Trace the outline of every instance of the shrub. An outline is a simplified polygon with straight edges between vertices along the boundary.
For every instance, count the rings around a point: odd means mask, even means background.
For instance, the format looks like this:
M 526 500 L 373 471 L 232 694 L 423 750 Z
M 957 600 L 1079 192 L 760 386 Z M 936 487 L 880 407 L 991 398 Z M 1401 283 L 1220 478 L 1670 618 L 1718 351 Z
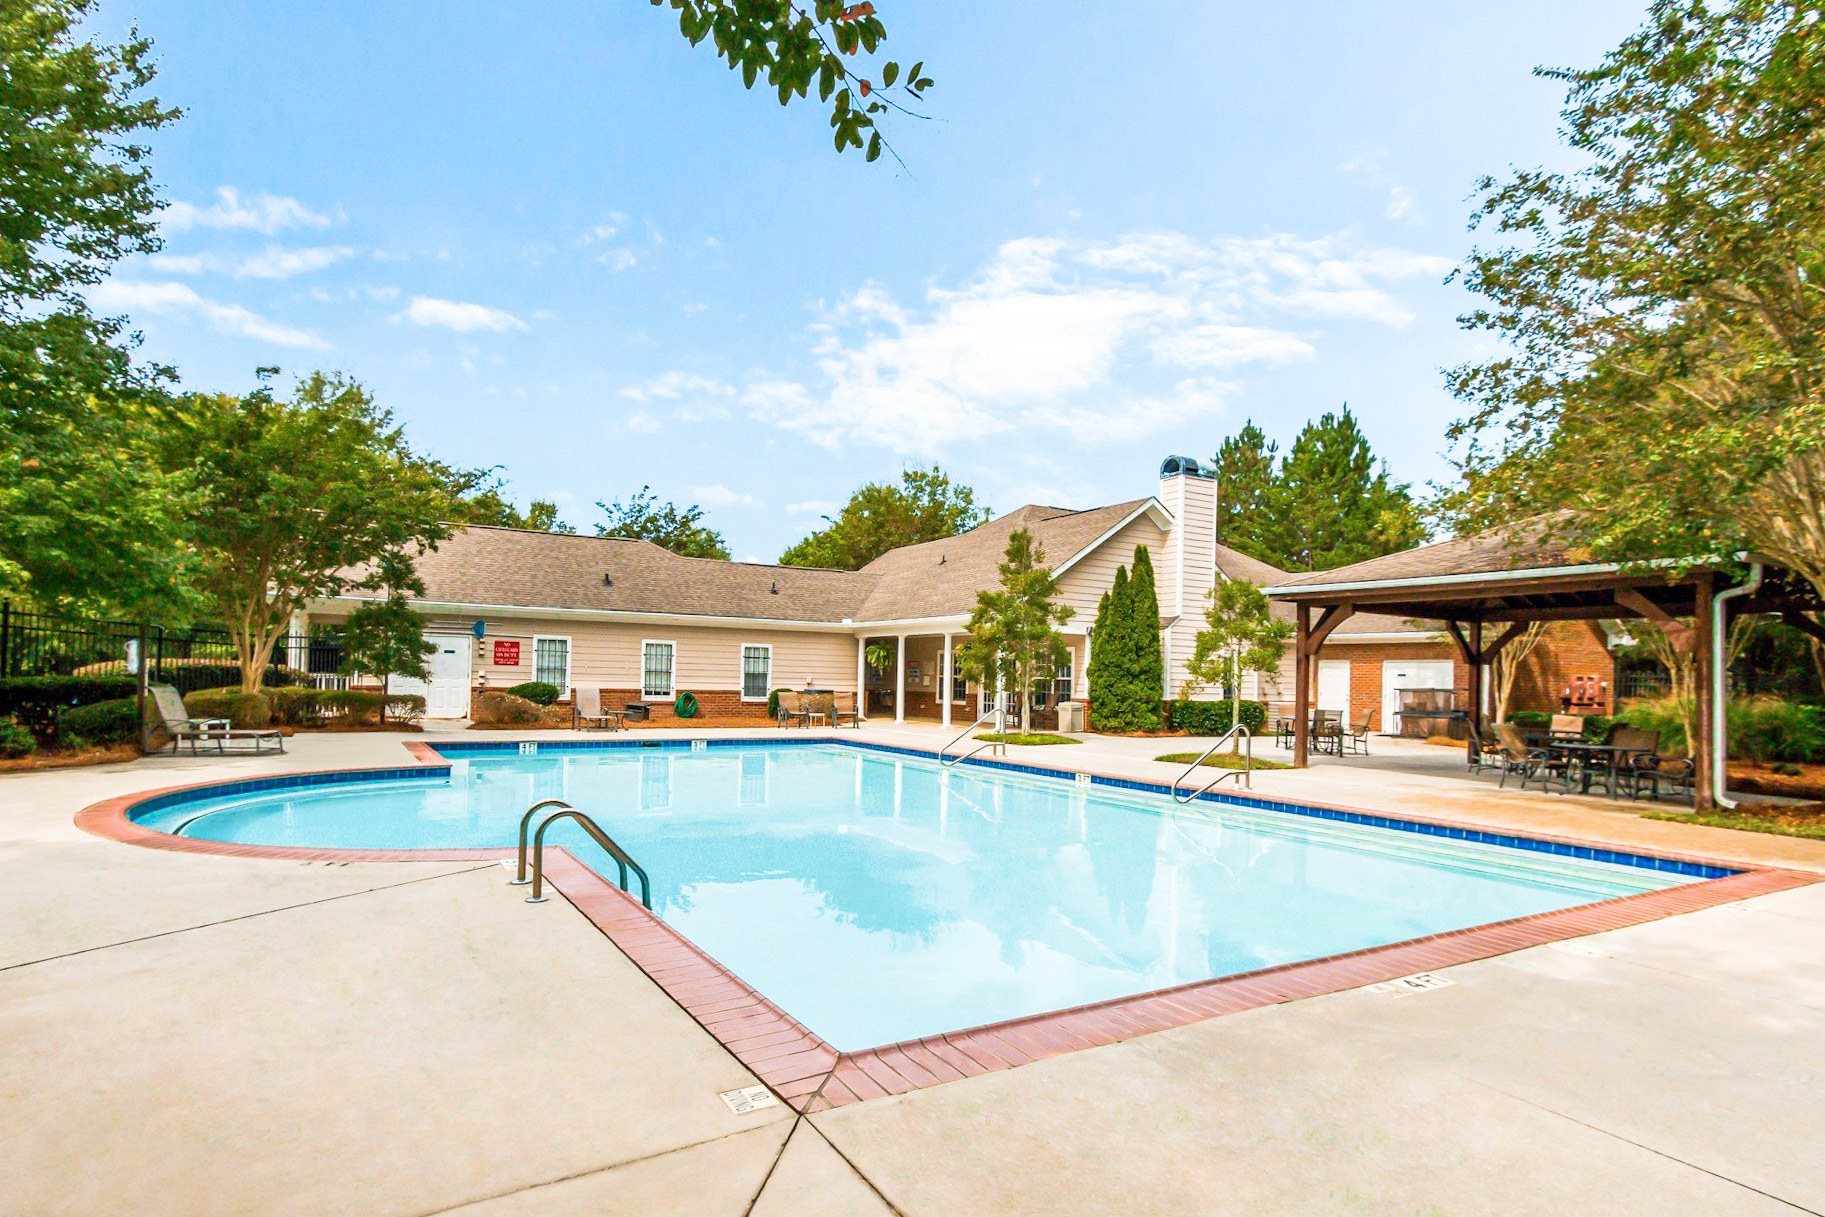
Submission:
M 510 687 L 504 691 L 508 695 L 524 699 L 540 706 L 549 706 L 560 698 L 562 691 L 553 683 L 537 681 L 529 681 Z
M 1126 566 L 1118 568 L 1110 590 L 1101 601 L 1093 629 L 1090 662 L 1087 672 L 1092 730 L 1100 731 L 1155 730 L 1159 726 L 1163 680 L 1163 658 L 1159 632 L 1159 611 L 1150 558 L 1145 547 L 1136 547 L 1132 575 Z
M 124 698 L 69 708 L 60 713 L 57 720 L 58 738 L 95 745 L 103 745 L 137 741 L 139 733 L 139 708 L 136 698 Z
M 263 690 L 272 707 L 273 721 L 283 726 L 313 726 L 321 722 L 325 714 L 325 691 L 313 687 L 281 686 Z
M 236 729 L 255 729 L 270 726 L 272 722 L 272 703 L 265 693 L 245 693 L 238 686 L 230 688 L 219 688 L 193 691 L 184 695 L 185 710 L 195 719 L 226 719 Z
M 1544 711 L 1522 710 L 1516 710 L 1509 713 L 1506 721 L 1510 724 L 1520 728 L 1529 729 L 1544 729 L 1550 726 L 1551 714 Z
M 1198 736 L 1219 736 L 1231 729 L 1234 704 L 1228 699 L 1221 701 L 1180 700 L 1174 703 L 1172 709 L 1172 724 L 1176 728 Z M 1259 734 L 1266 726 L 1266 706 L 1258 701 L 1244 699 L 1241 703 L 1241 721 L 1252 734 Z
M 138 687 L 134 677 L 125 675 L 25 676 L 0 679 L 0 717 L 12 718 L 43 742 L 54 738 L 58 713 L 67 708 L 135 696 Z
M 1730 703 L 1727 714 L 1730 755 L 1760 762 L 1825 762 L 1825 714 L 1818 708 L 1770 695 L 1760 695 L 1735 700 Z
M 33 733 L 12 718 L 0 718 L 0 758 L 9 759 L 16 759 L 32 755 L 36 751 L 37 742 Z
M 474 713 L 475 722 L 482 725 L 537 725 L 542 719 L 542 709 L 537 703 L 507 692 L 486 692 L 477 697 Z
M 1683 705 L 1675 699 L 1668 697 L 1655 698 L 1641 698 L 1633 700 L 1617 717 L 1630 726 L 1654 732 L 1659 735 L 1661 753 L 1669 755 L 1685 755 L 1688 751 Z
M 334 723 L 363 726 L 379 724 L 383 699 L 389 721 L 409 721 L 423 715 L 426 700 L 420 695 L 401 694 L 383 694 L 376 690 L 329 690 L 320 692 L 316 700 L 323 713 Z

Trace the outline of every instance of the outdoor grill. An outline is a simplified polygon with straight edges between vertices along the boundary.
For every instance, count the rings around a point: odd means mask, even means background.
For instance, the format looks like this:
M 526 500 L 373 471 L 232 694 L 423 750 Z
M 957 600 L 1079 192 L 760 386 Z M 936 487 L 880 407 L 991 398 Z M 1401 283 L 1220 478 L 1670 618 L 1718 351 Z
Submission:
M 1398 689 L 1398 734 L 1405 738 L 1425 739 L 1437 735 L 1444 735 L 1459 740 L 1466 738 L 1468 727 L 1468 714 L 1459 706 L 1456 690 L 1442 689 Z

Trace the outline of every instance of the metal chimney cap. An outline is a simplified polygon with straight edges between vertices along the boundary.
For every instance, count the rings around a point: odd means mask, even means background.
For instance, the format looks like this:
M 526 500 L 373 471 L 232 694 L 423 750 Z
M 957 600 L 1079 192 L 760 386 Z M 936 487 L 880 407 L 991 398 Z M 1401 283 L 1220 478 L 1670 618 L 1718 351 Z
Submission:
M 1168 456 L 1163 462 L 1159 473 L 1162 478 L 1185 476 L 1205 478 L 1215 478 L 1214 470 L 1205 469 L 1196 458 L 1179 455 Z

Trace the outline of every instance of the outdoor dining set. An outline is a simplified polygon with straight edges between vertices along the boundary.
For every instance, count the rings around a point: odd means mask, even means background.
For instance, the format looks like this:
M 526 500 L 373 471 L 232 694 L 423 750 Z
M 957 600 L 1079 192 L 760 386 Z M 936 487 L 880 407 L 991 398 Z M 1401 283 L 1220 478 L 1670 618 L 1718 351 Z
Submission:
M 1473 735 L 1470 765 L 1473 774 L 1488 769 L 1500 772 L 1500 787 L 1514 776 L 1522 788 L 1536 781 L 1542 791 L 1587 794 L 1600 787 L 1610 798 L 1660 798 L 1663 787 L 1676 795 L 1690 793 L 1695 769 L 1690 758 L 1661 755 L 1659 733 L 1620 723 L 1610 725 L 1599 740 L 1587 737 L 1581 716 L 1558 714 L 1546 729 L 1526 729 L 1507 722 L 1496 727 L 1496 739 L 1492 742 Z
M 1373 729 L 1376 712 L 1371 708 L 1347 723 L 1341 710 L 1312 710 L 1308 737 L 1310 749 L 1316 753 L 1338 756 L 1369 755 L 1368 738 Z M 1295 722 L 1288 714 L 1276 718 L 1275 730 L 1277 746 L 1292 748 Z
M 809 688 L 803 691 L 781 691 L 778 695 L 777 723 L 780 728 L 791 726 L 841 726 L 846 722 L 857 727 L 861 726 L 856 694 Z

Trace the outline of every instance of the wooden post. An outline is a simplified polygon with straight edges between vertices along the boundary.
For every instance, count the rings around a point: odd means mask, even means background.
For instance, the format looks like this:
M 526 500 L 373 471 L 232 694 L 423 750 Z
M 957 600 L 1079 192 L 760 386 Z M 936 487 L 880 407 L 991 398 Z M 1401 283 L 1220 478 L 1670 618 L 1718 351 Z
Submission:
M 1478 759 L 1479 750 L 1478 741 L 1483 737 L 1483 705 L 1484 661 L 1483 622 L 1474 619 L 1470 624 L 1467 650 L 1469 654 L 1467 691 L 1469 703 L 1467 715 L 1471 735 L 1467 743 L 1467 760 L 1474 764 Z
M 1302 768 L 1308 766 L 1309 727 L 1312 665 L 1309 645 L 1311 632 L 1311 606 L 1300 601 L 1296 605 L 1294 725 L 1293 767 Z
M 1694 809 L 1701 812 L 1714 810 L 1716 805 L 1712 773 L 1712 758 L 1725 743 L 1715 733 L 1713 711 L 1713 683 L 1714 677 L 1712 616 L 1715 587 L 1714 573 L 1705 570 L 1695 576 L 1693 636 L 1694 648 L 1694 713 L 1697 729 L 1690 749 L 1695 768 L 1694 779 Z

